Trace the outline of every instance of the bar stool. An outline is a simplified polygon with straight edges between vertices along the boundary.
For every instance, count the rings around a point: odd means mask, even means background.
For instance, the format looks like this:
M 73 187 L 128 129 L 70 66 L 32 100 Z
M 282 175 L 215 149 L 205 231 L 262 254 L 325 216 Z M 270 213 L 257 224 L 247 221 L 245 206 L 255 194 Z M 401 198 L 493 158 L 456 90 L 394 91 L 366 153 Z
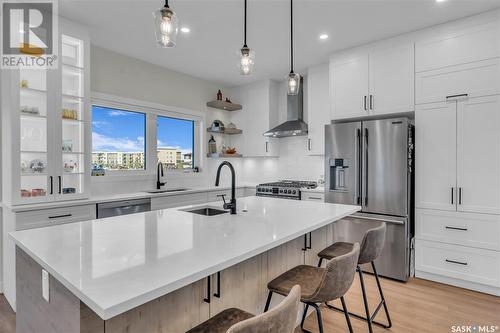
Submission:
M 186 333 L 247 333 L 251 332 L 276 333 L 293 333 L 299 308 L 299 302 L 301 291 L 300 285 L 294 285 L 288 296 L 277 306 L 270 311 L 256 316 L 242 310 L 234 308 L 224 310 L 220 313 L 190 330 Z
M 387 329 L 391 327 L 392 324 L 385 299 L 376 269 L 374 261 L 378 258 L 382 251 L 385 242 L 386 226 L 384 222 L 378 227 L 370 229 L 364 235 L 361 245 L 360 253 L 356 270 L 359 275 L 366 317 L 361 316 L 353 313 L 348 313 L 356 318 L 364 320 L 368 323 L 369 332 L 373 333 L 372 323 Z M 373 271 L 377 284 L 381 300 L 371 316 L 368 304 L 362 269 L 359 265 L 371 263 Z M 341 255 L 350 251 L 354 245 L 351 243 L 341 242 L 337 242 L 318 253 L 319 259 L 318 267 L 321 267 L 323 259 L 332 260 Z M 387 325 L 377 322 L 374 319 L 383 305 L 389 325 Z M 326 303 L 329 308 L 344 312 L 347 310 L 341 309 L 330 305 Z
M 300 300 L 302 303 L 306 304 L 300 325 L 302 329 L 309 305 L 315 309 L 317 316 L 319 332 L 324 333 L 321 312 L 318 304 L 325 303 L 340 298 L 342 303 L 347 324 L 351 333 L 353 332 L 346 304 L 343 297 L 351 286 L 354 279 L 359 253 L 359 244 L 355 243 L 349 252 L 335 258 L 330 261 L 325 268 L 303 265 L 297 266 L 279 276 L 268 283 L 269 292 L 264 312 L 266 312 L 269 308 L 273 293 L 277 293 L 284 296 L 288 295 L 295 284 L 299 284 L 302 289 Z

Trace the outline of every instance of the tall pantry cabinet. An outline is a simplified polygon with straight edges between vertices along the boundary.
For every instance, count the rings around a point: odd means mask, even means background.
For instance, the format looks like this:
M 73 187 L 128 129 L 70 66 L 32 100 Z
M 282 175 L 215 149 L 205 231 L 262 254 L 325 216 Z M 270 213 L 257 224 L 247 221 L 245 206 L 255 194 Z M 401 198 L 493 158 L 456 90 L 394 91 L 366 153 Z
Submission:
M 415 47 L 416 89 L 416 250 L 416 276 L 494 294 L 500 295 L 500 19 L 496 19 L 459 30 L 437 34 L 430 38 L 417 42 Z

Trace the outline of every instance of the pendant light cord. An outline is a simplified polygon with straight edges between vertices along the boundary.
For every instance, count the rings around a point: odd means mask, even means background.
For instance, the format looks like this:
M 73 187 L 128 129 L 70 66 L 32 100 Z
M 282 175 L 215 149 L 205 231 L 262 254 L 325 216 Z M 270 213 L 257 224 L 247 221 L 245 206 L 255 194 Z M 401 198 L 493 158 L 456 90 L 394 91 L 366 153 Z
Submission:
M 244 0 L 244 47 L 247 47 L 247 0 Z
M 168 8 L 169 8 L 168 1 L 169 0 L 165 0 L 165 6 L 163 7 Z
M 291 73 L 293 73 L 294 60 L 293 55 L 294 50 L 293 43 L 293 0 L 290 0 L 290 15 L 291 21 L 290 19 L 291 33 L 291 44 L 290 42 L 291 48 L 291 62 L 290 66 L 291 70 Z

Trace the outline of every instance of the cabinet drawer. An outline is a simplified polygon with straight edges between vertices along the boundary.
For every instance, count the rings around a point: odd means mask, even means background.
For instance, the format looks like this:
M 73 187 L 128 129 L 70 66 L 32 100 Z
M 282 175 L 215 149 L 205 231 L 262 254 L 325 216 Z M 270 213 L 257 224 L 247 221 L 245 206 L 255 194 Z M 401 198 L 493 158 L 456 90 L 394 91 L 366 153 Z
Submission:
M 154 210 L 164 209 L 194 204 L 199 204 L 207 202 L 207 195 L 206 191 L 201 193 L 197 193 L 177 195 L 153 198 L 151 200 L 151 209 Z
M 486 250 L 421 240 L 417 240 L 415 248 L 416 252 L 416 270 L 449 277 L 497 287 L 500 286 L 499 272 L 500 270 L 500 253 L 496 251 Z
M 83 221 L 95 219 L 96 215 L 95 205 L 84 205 L 80 206 L 68 207 L 61 208 L 47 209 L 32 211 L 16 213 L 16 230 L 21 230 L 37 228 L 60 224 Z
M 487 60 L 430 71 L 418 73 L 416 75 L 416 104 L 447 101 L 447 96 L 453 96 L 466 94 L 470 97 L 475 97 L 498 94 L 500 93 L 500 57 L 495 59 Z
M 428 40 L 417 42 L 415 46 L 415 66 L 416 72 L 424 71 L 488 59 L 500 56 L 500 36 L 499 23 L 496 21 L 491 23 L 481 25 L 468 29 L 456 32 L 445 34 Z
M 442 242 L 486 249 L 496 250 L 500 250 L 500 216 L 492 215 L 451 212 L 417 209 L 416 220 L 416 235 L 419 239 Z
M 301 200 L 307 201 L 311 201 L 324 202 L 325 198 L 324 193 L 305 192 L 302 192 L 301 195 Z

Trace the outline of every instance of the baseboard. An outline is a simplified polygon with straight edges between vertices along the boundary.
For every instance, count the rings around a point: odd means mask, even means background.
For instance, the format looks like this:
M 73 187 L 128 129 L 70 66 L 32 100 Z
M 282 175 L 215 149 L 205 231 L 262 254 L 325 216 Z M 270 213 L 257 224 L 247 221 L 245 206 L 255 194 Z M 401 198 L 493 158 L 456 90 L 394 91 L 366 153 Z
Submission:
M 440 275 L 435 274 L 416 270 L 415 273 L 415 277 L 423 279 L 441 283 L 458 287 L 488 294 L 498 296 L 500 296 L 500 288 L 476 283 L 468 281 L 447 277 Z

